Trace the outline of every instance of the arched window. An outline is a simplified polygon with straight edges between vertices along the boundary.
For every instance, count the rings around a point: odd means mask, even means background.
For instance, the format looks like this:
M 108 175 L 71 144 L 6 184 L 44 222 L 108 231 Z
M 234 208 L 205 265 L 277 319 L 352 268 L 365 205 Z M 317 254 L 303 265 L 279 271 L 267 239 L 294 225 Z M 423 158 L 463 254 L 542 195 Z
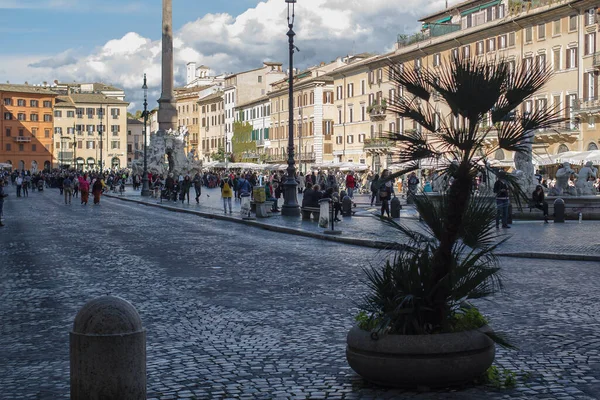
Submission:
M 502 149 L 497 149 L 494 155 L 494 158 L 499 161 L 501 161 L 505 160 L 505 155 L 503 150 Z
M 569 150 L 569 149 L 565 144 L 561 144 L 558 148 L 557 153 L 558 154 L 559 154 L 570 151 Z
M 26 170 L 25 169 L 25 162 L 22 160 L 20 160 L 18 165 L 18 169 L 22 171 Z
M 594 142 L 592 142 L 588 144 L 587 150 L 589 151 L 598 150 L 598 147 L 596 143 Z

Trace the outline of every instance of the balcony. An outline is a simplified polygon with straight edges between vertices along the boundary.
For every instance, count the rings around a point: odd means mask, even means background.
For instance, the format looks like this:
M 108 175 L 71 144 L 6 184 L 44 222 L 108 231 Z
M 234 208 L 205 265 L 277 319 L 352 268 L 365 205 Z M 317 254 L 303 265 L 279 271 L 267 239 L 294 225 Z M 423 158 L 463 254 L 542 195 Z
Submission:
M 20 143 L 26 143 L 31 142 L 32 138 L 31 136 L 16 136 L 15 138 L 15 142 Z
M 57 160 L 59 160 L 61 162 L 72 162 L 73 158 L 73 152 L 58 152 L 57 155 Z
M 380 137 L 378 138 L 369 138 L 365 139 L 364 144 L 364 150 L 372 152 L 379 152 L 386 151 L 395 146 L 389 139 Z
M 600 52 L 595 52 L 593 56 L 592 66 L 595 67 L 600 68 Z
M 575 103 L 573 107 L 574 112 L 583 116 L 599 114 L 600 110 L 600 100 L 598 96 L 590 96 L 586 98 L 578 99 Z
M 199 145 L 198 144 L 198 140 L 196 139 L 190 139 L 189 141 L 190 145 L 195 146 Z
M 426 25 L 426 29 L 412 35 L 406 35 L 400 34 L 397 38 L 397 45 L 398 49 L 438 37 L 461 30 L 461 25 L 457 24 L 439 23 L 431 23 Z
M 369 114 L 371 121 L 380 121 L 385 120 L 386 116 L 387 104 L 385 99 L 383 99 L 380 104 L 376 102 L 371 105 L 366 109 Z

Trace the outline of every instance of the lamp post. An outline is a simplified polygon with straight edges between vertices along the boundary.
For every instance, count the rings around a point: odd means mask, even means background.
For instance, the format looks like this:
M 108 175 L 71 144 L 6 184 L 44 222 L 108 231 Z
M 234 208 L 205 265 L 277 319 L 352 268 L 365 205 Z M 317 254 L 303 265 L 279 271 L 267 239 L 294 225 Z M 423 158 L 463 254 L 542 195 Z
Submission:
M 287 34 L 289 41 L 289 107 L 288 152 L 288 163 L 286 180 L 284 184 L 284 203 L 282 207 L 282 215 L 287 216 L 300 216 L 300 209 L 297 198 L 297 183 L 295 177 L 294 144 L 293 132 L 294 124 L 294 120 L 293 83 L 294 72 L 293 67 L 293 59 L 294 49 L 298 49 L 294 45 L 294 38 L 295 34 L 293 28 L 295 6 L 296 0 L 285 0 L 287 4 L 288 8 L 287 18 L 289 30 Z
M 61 170 L 64 169 L 64 139 L 61 131 L 60 142 L 60 155 L 61 163 L 60 168 Z
M 100 121 L 99 130 L 100 142 L 100 146 L 99 144 L 100 150 L 100 159 L 99 161 L 100 171 L 101 175 L 103 171 L 103 120 L 102 116 L 103 112 L 99 115 Z
M 148 118 L 147 101 L 147 93 L 148 89 L 146 79 L 146 74 L 144 74 L 144 79 L 142 88 L 144 92 L 144 108 L 142 116 L 143 116 L 144 120 L 143 138 L 144 144 L 144 163 L 143 168 L 142 187 L 141 196 L 149 196 L 150 194 L 147 166 L 147 122 Z
M 73 134 L 73 157 L 72 155 L 73 163 L 73 168 L 76 172 L 77 171 L 77 167 L 76 148 L 77 144 L 76 131 L 76 127 L 74 123 L 72 132 Z

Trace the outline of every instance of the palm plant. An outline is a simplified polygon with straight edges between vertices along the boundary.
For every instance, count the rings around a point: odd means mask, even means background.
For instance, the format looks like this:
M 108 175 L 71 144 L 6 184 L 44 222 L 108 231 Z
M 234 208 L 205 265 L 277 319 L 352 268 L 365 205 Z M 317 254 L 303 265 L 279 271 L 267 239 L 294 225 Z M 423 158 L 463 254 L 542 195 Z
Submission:
M 377 320 L 377 326 L 398 333 L 418 333 L 451 330 L 452 317 L 463 300 L 488 296 L 498 287 L 498 266 L 493 253 L 497 245 L 493 228 L 495 208 L 489 198 L 472 195 L 474 177 L 480 172 L 498 175 L 497 171 L 488 167 L 484 161 L 499 149 L 515 152 L 527 152 L 535 130 L 547 128 L 561 121 L 556 109 L 541 109 L 531 113 L 520 113 L 517 108 L 545 85 L 551 77 L 551 71 L 545 68 L 529 69 L 523 66 L 512 68 L 506 59 L 488 60 L 465 58 L 455 58 L 434 69 L 411 69 L 389 64 L 390 81 L 405 88 L 406 94 L 389 100 L 388 110 L 418 123 L 424 130 L 388 134 L 390 139 L 400 144 L 400 162 L 408 166 L 387 178 L 391 179 L 417 169 L 421 160 L 431 158 L 444 160 L 437 172 L 453 178 L 453 183 L 438 203 L 423 196 L 414 196 L 415 205 L 426 225 L 427 235 L 411 232 L 396 224 L 410 239 L 410 244 L 380 271 L 367 272 L 371 295 L 366 298 L 361 308 Z M 517 200 L 526 198 L 515 177 L 501 175 Z M 449 110 L 448 115 L 440 116 L 430 101 L 432 94 Z M 483 145 L 491 138 L 494 145 Z

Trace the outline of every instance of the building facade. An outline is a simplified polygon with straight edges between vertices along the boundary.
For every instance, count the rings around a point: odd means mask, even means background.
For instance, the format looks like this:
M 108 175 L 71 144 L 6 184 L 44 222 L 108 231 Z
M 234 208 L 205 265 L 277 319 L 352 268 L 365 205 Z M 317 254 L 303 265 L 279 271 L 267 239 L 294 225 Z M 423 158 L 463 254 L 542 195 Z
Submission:
M 139 159 L 143 160 L 143 153 L 144 149 L 143 134 L 144 122 L 139 120 L 128 118 L 127 121 L 127 167 L 131 167 L 133 161 Z
M 76 165 L 78 169 L 96 169 L 101 166 L 105 169 L 112 168 L 126 168 L 128 159 L 127 154 L 127 102 L 99 93 L 74 93 L 58 96 L 54 112 L 54 155 L 53 164 L 56 168 L 60 166 L 69 167 Z
M 201 149 L 199 157 L 205 162 L 215 161 L 215 155 L 220 152 L 226 152 L 226 141 L 224 103 L 224 98 L 222 90 L 202 98 L 198 102 L 200 113 L 200 137 Z
M 256 150 L 244 155 L 243 161 L 256 162 L 268 160 L 268 149 L 271 147 L 270 136 L 271 121 L 270 112 L 271 103 L 268 96 L 265 95 L 255 100 L 245 104 L 238 105 L 235 109 L 234 136 L 235 134 L 235 122 L 247 123 L 251 125 L 251 131 L 250 140 L 256 144 Z
M 52 168 L 53 152 L 53 107 L 58 94 L 49 88 L 38 86 L 6 84 L 0 84 L 0 162 L 12 164 L 14 169 L 36 171 L 43 169 L 48 169 Z

